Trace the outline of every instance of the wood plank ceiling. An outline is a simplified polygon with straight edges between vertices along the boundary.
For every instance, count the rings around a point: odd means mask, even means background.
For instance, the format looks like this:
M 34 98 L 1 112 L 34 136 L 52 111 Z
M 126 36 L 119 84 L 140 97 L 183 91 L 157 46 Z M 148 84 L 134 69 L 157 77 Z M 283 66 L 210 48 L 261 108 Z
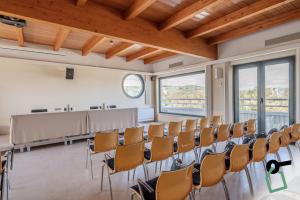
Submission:
M 53 46 L 53 51 L 58 51 L 62 48 L 80 50 L 83 57 L 92 52 L 103 54 L 108 59 L 117 56 L 122 56 L 129 62 L 140 59 L 146 64 L 157 62 L 178 54 L 182 54 L 211 59 L 217 59 L 217 45 L 221 43 L 277 25 L 300 18 L 300 0 L 104 0 L 21 0 L 1 0 L 0 5 L 0 14 L 26 19 L 27 23 L 25 28 L 18 28 L 0 23 L 0 38 L 15 40 L 21 48 L 27 43 L 32 43 Z

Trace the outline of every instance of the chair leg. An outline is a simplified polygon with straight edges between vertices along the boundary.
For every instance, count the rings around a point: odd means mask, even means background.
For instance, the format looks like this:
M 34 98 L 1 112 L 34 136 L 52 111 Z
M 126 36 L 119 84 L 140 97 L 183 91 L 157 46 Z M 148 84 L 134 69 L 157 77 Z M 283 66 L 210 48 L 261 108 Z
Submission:
M 281 162 L 281 160 L 280 156 L 278 152 L 275 153 L 277 154 L 275 154 L 279 162 Z
M 294 164 L 294 161 L 293 156 L 291 150 L 289 146 L 287 146 L 287 149 L 290 157 L 292 161 L 292 164 Z
M 9 190 L 8 189 L 9 189 L 9 179 L 8 179 L 8 171 L 6 172 L 6 198 L 7 200 L 9 199 Z M 8 169 L 7 169 L 8 170 Z
M 147 173 L 148 173 L 147 170 L 146 164 L 143 164 L 142 167 L 143 167 L 145 179 L 146 181 L 149 180 Z
M 13 168 L 14 158 L 14 146 L 11 151 L 10 162 L 10 170 L 14 169 Z
M 194 200 L 195 199 L 192 193 L 189 194 L 189 199 L 192 200 Z
M 90 154 L 90 166 L 91 174 L 92 180 L 94 176 L 93 175 L 93 167 L 92 156 Z
M 230 200 L 229 194 L 225 179 L 223 178 L 221 182 L 222 183 L 225 194 L 226 200 Z
M 103 179 L 104 169 L 104 165 L 102 165 L 101 170 L 101 189 L 100 187 L 102 193 L 103 190 Z
M 128 183 L 130 179 L 130 169 L 128 172 Z
M 253 187 L 252 182 L 249 171 L 247 165 L 245 169 L 245 170 L 247 177 L 248 182 L 251 194 L 253 195 Z
M 133 183 L 135 179 L 135 177 L 136 169 L 134 169 L 133 174 Z
M 2 172 L 1 177 L 1 200 L 4 200 L 3 194 L 4 186 L 4 172 Z
M 155 175 L 157 172 L 157 162 L 155 162 Z
M 90 155 L 89 154 L 89 142 L 87 142 L 87 147 L 86 160 L 86 170 L 88 167 L 88 159 Z
M 110 194 L 110 199 L 113 200 L 113 196 L 112 187 L 110 174 L 108 165 L 107 167 L 108 177 L 109 182 Z
M 202 148 L 200 146 L 199 148 L 199 152 L 198 157 L 199 155 L 198 159 L 198 163 L 200 163 L 201 156 L 201 152 Z
M 198 163 L 198 158 L 197 149 L 195 147 L 194 152 L 194 154 L 196 163 Z
M 212 148 L 214 152 L 216 152 L 216 148 L 214 144 L 212 144 Z
M 160 162 L 160 173 L 162 170 L 162 164 L 163 164 L 161 160 Z

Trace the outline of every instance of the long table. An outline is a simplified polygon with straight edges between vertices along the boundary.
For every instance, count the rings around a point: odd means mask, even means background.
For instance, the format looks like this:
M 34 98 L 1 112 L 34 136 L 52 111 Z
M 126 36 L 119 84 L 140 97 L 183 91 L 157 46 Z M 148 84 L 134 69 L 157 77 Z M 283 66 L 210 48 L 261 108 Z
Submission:
M 124 129 L 129 127 L 133 127 L 137 125 L 137 108 L 129 108 L 127 109 L 97 110 L 89 111 L 64 112 L 52 113 L 41 113 L 21 115 L 13 115 L 11 118 L 11 142 L 16 145 L 21 144 L 25 144 L 39 141 L 48 140 L 72 136 L 84 135 L 90 133 L 107 130 L 116 129 Z

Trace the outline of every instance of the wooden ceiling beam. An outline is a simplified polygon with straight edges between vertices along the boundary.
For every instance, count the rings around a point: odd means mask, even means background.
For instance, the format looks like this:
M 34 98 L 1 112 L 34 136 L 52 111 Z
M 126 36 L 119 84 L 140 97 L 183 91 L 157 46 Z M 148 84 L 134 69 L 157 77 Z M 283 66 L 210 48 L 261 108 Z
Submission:
M 101 36 L 94 36 L 90 38 L 85 44 L 82 48 L 82 55 L 85 56 L 89 54 L 93 49 L 95 46 L 104 41 L 105 37 Z
M 208 40 L 210 45 L 213 45 L 225 42 L 229 40 L 235 39 L 239 37 L 243 36 L 268 28 L 288 22 L 292 20 L 299 19 L 300 17 L 300 9 L 294 9 L 296 10 L 289 11 L 285 13 L 266 19 L 250 25 L 233 30 L 209 39 Z
M 111 48 L 105 53 L 106 57 L 106 59 L 110 59 L 111 58 L 119 53 L 120 53 L 133 46 L 135 44 L 124 42 L 120 42 L 122 43 L 118 44 L 115 46 Z
M 259 0 L 236 11 L 204 24 L 201 26 L 191 31 L 186 34 L 188 38 L 192 38 L 201 36 L 212 32 L 220 29 L 249 18 L 262 13 L 273 9 L 289 2 L 291 2 L 291 0 Z
M 106 7 L 94 1 L 90 1 L 78 10 L 69 0 L 1 0 L 0 3 L 0 14 L 21 18 L 33 22 L 37 22 L 52 25 L 63 26 L 72 30 L 79 30 L 91 33 L 94 35 L 102 36 L 132 43 L 136 43 L 141 45 L 187 55 L 203 58 L 216 59 L 217 57 L 217 47 L 208 45 L 205 40 L 201 38 L 187 39 L 181 31 L 173 29 L 161 33 L 153 23 L 142 18 L 135 18 L 131 20 L 124 20 L 120 13 L 114 12 Z
M 158 28 L 162 31 L 164 31 L 176 26 L 177 25 L 193 17 L 198 13 L 210 7 L 211 6 L 218 4 L 225 1 L 226 0 L 199 0 L 194 3 L 180 10 L 161 23 Z
M 53 49 L 55 50 L 53 51 L 59 51 L 59 50 L 61 47 L 63 43 L 69 34 L 70 33 L 70 29 L 62 28 L 61 27 L 57 33 Z
M 156 55 L 153 56 L 148 58 L 144 59 L 144 64 L 149 64 L 160 61 L 160 60 L 171 57 L 177 55 L 176 53 L 170 52 L 163 52 L 163 53 Z
M 16 28 L 16 33 L 17 39 L 19 46 L 24 47 L 25 46 L 24 35 L 23 28 Z
M 136 17 L 150 6 L 155 2 L 158 0 L 135 0 L 130 7 L 126 10 L 124 14 L 124 18 L 127 20 L 132 19 Z
M 139 59 L 145 56 L 150 55 L 158 51 L 160 51 L 159 49 L 148 47 L 147 47 L 143 48 L 143 49 L 128 55 L 127 57 L 126 55 L 126 61 L 128 62 Z
M 84 6 L 87 2 L 89 0 L 77 0 L 77 1 L 76 5 L 79 6 Z

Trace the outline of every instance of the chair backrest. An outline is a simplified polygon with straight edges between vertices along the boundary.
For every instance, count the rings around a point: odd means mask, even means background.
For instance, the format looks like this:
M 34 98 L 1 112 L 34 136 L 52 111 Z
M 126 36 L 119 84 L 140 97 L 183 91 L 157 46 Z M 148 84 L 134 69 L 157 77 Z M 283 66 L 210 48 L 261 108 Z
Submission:
M 158 179 L 156 186 L 156 200 L 184 200 L 189 195 L 192 190 L 193 182 L 192 173 L 194 165 L 193 161 L 191 164 L 181 169 L 174 171 L 172 171 L 162 172 Z
M 182 129 L 182 121 L 178 121 L 180 122 L 169 122 L 168 132 L 168 136 L 178 136 Z
M 140 142 L 143 141 L 143 137 L 144 127 L 136 127 L 132 128 L 127 128 L 125 129 L 124 138 L 124 145 L 127 145 Z
M 290 143 L 291 141 L 291 137 L 290 133 L 292 132 L 292 128 L 291 127 L 288 127 L 284 128 L 281 132 L 281 146 L 283 147 L 287 147 Z
M 279 132 L 274 132 L 274 133 L 270 135 L 269 142 L 269 153 L 274 153 L 278 152 L 279 148 L 280 150 L 281 144 L 280 140 L 281 136 L 281 133 Z
M 203 147 L 209 146 L 213 144 L 214 142 L 214 136 L 213 131 L 214 133 L 214 128 L 210 127 L 211 128 L 205 128 L 203 129 L 201 134 L 200 135 L 200 146 Z
M 173 150 L 174 138 L 169 136 L 167 137 L 157 137 L 153 138 L 151 149 L 151 161 L 159 161 L 164 160 L 172 156 L 173 154 Z
M 116 149 L 116 148 L 118 144 L 118 130 L 115 130 L 111 132 L 98 132 L 95 134 L 94 145 L 94 152 L 98 153 L 110 151 Z
M 178 138 L 178 143 L 177 141 L 178 147 L 177 152 L 179 153 L 188 152 L 194 149 L 195 145 L 195 139 L 194 132 L 192 131 L 187 131 L 183 132 L 180 132 Z
M 247 134 L 252 135 L 256 133 L 256 119 L 249 119 L 247 122 Z
M 292 133 L 291 131 L 292 140 L 295 142 L 299 140 L 300 138 L 300 124 L 294 124 L 292 127 Z
M 189 119 L 190 120 L 186 120 L 185 129 L 185 131 L 195 131 L 197 127 L 197 120 Z
M 235 138 L 239 138 L 243 136 L 244 130 L 243 128 L 244 124 L 242 123 L 235 123 L 233 129 L 233 137 Z
M 202 118 L 199 120 L 199 124 L 200 132 L 204 129 L 202 128 L 208 128 L 210 124 L 209 123 L 209 119 L 207 118 Z
M 119 145 L 116 149 L 115 158 L 114 169 L 116 172 L 127 171 L 133 169 L 142 164 L 143 164 L 144 158 L 144 141 L 142 141 L 142 142 L 130 144 L 131 145 Z
M 232 172 L 238 172 L 246 168 L 246 167 L 249 162 L 249 144 L 243 144 L 239 145 L 235 145 L 232 150 L 230 156 L 230 169 L 228 169 Z
M 221 116 L 217 115 L 216 115 L 214 116 L 213 116 L 211 121 L 211 125 L 215 127 L 219 126 L 222 122 Z
M 264 160 L 266 156 L 267 152 L 266 143 L 266 139 L 264 138 L 257 138 L 253 146 L 252 154 L 253 156 L 252 161 L 255 162 L 260 162 Z
M 200 172 L 200 178 L 201 178 L 200 182 L 200 186 L 203 187 L 209 187 L 214 185 L 220 182 L 222 179 L 226 171 L 225 162 L 225 153 L 217 153 L 215 154 L 210 154 L 205 156 L 201 163 Z
M 154 139 L 152 138 L 159 137 L 163 137 L 164 133 L 164 125 L 162 124 L 150 124 L 148 128 L 148 140 L 151 141 Z
M 217 139 L 219 142 L 222 141 L 227 141 L 229 138 L 230 132 L 229 128 L 230 130 L 230 125 L 228 124 L 223 124 L 219 126 L 217 134 Z

